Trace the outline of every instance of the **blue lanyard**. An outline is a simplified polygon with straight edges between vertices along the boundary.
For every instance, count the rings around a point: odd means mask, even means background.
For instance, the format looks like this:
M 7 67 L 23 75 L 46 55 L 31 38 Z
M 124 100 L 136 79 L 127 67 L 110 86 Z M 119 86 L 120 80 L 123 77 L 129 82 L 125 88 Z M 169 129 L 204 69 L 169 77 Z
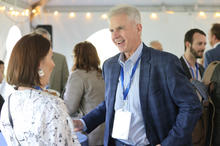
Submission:
M 189 67 L 192 74 L 192 78 L 195 79 L 199 80 L 198 79 L 198 77 L 199 67 L 197 63 L 195 63 L 196 71 L 196 79 L 194 75 L 194 70 L 193 69 L 189 64 L 189 62 L 185 59 L 187 64 Z
M 139 61 L 141 57 L 141 55 L 140 55 L 135 64 L 132 70 L 132 73 L 131 73 L 129 82 L 125 90 L 124 85 L 124 70 L 122 66 L 121 69 L 120 76 L 121 80 L 121 83 L 123 91 L 123 100 L 126 100 L 126 98 L 130 89 L 132 80 L 138 65 Z
M 33 88 L 37 90 L 41 90 L 42 92 L 42 88 L 39 86 L 34 86 Z
M 192 67 L 190 65 L 190 71 L 191 69 L 193 79 L 195 79 L 199 80 L 198 79 L 198 74 L 199 68 L 197 64 L 198 63 L 195 64 L 196 70 L 196 78 L 195 78 L 194 73 L 194 71 Z

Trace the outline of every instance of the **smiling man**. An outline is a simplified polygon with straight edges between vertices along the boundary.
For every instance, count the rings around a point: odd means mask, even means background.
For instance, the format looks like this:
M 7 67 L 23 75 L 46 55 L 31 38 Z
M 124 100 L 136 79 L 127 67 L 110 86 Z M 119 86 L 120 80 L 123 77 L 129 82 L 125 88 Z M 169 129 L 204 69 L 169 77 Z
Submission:
M 108 15 L 112 40 L 120 51 L 120 53 L 106 60 L 103 65 L 103 75 L 105 83 L 105 100 L 89 113 L 80 120 L 74 120 L 75 130 L 83 130 L 89 133 L 102 123 L 105 122 L 104 146 L 188 146 L 192 146 L 191 136 L 194 126 L 201 114 L 201 105 L 192 86 L 183 71 L 179 59 L 175 56 L 166 52 L 156 50 L 145 45 L 141 39 L 142 28 L 140 12 L 133 6 L 121 5 L 111 9 Z
M 204 72 L 204 68 L 201 64 L 197 63 L 197 59 L 203 57 L 203 55 L 207 41 L 206 43 L 206 35 L 202 30 L 198 29 L 192 29 L 188 31 L 187 31 L 185 35 L 184 41 L 185 51 L 184 55 L 180 58 L 183 68 L 188 79 L 195 79 L 201 81 Z

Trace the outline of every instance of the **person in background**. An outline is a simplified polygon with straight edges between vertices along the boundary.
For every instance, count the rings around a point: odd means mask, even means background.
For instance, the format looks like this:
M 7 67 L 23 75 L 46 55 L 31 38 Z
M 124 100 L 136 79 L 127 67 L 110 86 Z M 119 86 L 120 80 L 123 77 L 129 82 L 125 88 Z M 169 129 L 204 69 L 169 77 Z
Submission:
M 205 53 L 204 62 L 204 67 L 207 68 L 207 67 L 211 62 L 216 61 L 220 61 L 220 23 L 215 23 L 214 25 L 213 23 L 211 30 L 210 28 L 209 37 L 209 41 L 210 45 L 214 48 L 210 50 L 209 50 Z
M 4 67 L 5 69 L 4 64 L 4 62 L 2 61 L 0 61 L 0 95 L 1 95 L 3 99 L 2 98 L 2 102 L 4 98 L 5 101 L 9 95 L 14 92 L 14 90 L 13 86 L 9 85 L 6 81 L 4 77 Z
M 158 51 L 145 45 L 141 39 L 142 28 L 140 12 L 134 6 L 120 5 L 111 9 L 108 15 L 112 40 L 121 52 L 105 61 L 103 65 L 103 75 L 105 83 L 105 100 L 89 113 L 79 120 L 74 120 L 75 130 L 84 130 L 88 133 L 105 121 L 104 145 L 107 146 L 144 146 L 192 146 L 192 140 L 191 135 L 195 125 L 201 114 L 201 104 L 191 84 L 184 74 L 180 61 L 175 55 L 162 51 Z
M 0 87 L 1 89 L 1 85 L 4 78 L 4 63 L 1 59 L 0 62 Z M 0 129 L 0 145 L 2 146 L 6 146 L 7 145 L 5 140 L 1 132 L 1 127 Z M 0 117 L 1 115 L 1 110 L 5 100 L 4 99 L 1 92 L 0 93 Z M 1 117 L 0 119 L 1 121 Z
M 197 63 L 197 59 L 203 57 L 203 54 L 205 50 L 206 44 L 206 35 L 202 30 L 198 29 L 191 29 L 185 33 L 184 43 L 185 51 L 183 56 L 181 56 L 180 60 L 182 64 L 183 68 L 188 79 L 193 79 L 201 81 L 204 72 L 204 68 L 201 64 Z
M 4 78 L 4 63 L 1 59 L 0 61 L 0 84 L 1 84 Z
M 199 58 L 198 57 L 197 62 L 203 66 L 204 68 L 204 54 L 202 58 Z
M 59 94 L 62 94 L 64 90 L 69 74 L 68 68 L 65 56 L 59 53 L 53 52 L 53 60 L 55 64 L 55 66 L 50 78 L 49 85 L 48 89 L 52 89 L 59 92 Z M 46 29 L 42 28 L 39 27 L 34 30 L 35 33 L 42 35 L 48 39 L 51 43 L 51 38 L 50 34 Z
M 1 120 L 0 127 L 8 145 L 63 145 L 76 146 L 80 145 L 74 132 L 72 120 L 68 113 L 63 101 L 57 96 L 55 96 L 44 90 L 45 86 L 48 84 L 51 73 L 54 67 L 54 63 L 52 59 L 53 52 L 49 40 L 38 34 L 33 33 L 24 36 L 16 43 L 12 51 L 8 66 L 6 79 L 9 84 L 15 86 L 16 91 L 14 92 L 8 97 L 3 106 L 1 114 Z
M 151 47 L 157 50 L 163 51 L 163 49 L 162 45 L 159 41 L 155 40 L 156 41 L 151 41 L 150 43 L 150 47 Z
M 75 45 L 73 52 L 74 58 L 74 64 L 72 70 L 73 71 L 70 75 L 67 82 L 66 89 L 64 95 L 64 101 L 67 106 L 69 113 L 72 117 L 76 117 L 80 118 L 88 113 L 104 100 L 104 94 L 105 90 L 104 86 L 104 81 L 102 77 L 102 72 L 99 66 L 100 64 L 100 60 L 97 53 L 95 46 L 91 43 L 86 41 L 85 42 L 81 42 Z M 92 132 L 88 135 L 88 140 L 89 146 L 103 145 L 104 129 L 104 124 L 103 124 L 98 127 Z
M 4 63 L 1 59 L 0 61 L 0 84 L 1 84 L 4 78 Z M 4 99 L 1 94 L 0 92 L 0 115 L 1 113 L 1 109 L 3 105 L 4 101 Z

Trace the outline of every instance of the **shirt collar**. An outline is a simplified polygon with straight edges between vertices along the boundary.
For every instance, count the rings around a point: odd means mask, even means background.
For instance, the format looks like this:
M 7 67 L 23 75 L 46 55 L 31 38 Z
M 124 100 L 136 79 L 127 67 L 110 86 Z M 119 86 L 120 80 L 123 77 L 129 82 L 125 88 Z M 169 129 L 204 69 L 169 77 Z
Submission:
M 220 42 L 219 42 L 215 44 L 214 47 L 215 49 L 220 43 Z
M 192 68 L 191 67 L 186 59 L 184 55 L 182 56 L 188 68 Z M 195 67 L 198 68 L 199 66 L 197 62 L 195 62 Z
M 143 47 L 143 43 L 141 43 L 136 50 L 128 60 L 124 61 L 124 53 L 120 53 L 120 55 L 118 61 L 121 66 L 124 64 L 124 63 L 130 61 L 128 62 L 132 62 L 132 64 L 136 64 L 135 63 L 140 55 L 142 51 Z

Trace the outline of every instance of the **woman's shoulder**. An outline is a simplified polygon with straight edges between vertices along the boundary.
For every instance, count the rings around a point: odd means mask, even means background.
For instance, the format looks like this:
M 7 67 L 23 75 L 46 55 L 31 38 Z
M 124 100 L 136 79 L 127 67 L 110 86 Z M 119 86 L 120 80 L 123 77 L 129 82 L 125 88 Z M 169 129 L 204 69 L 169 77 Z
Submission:
M 77 69 L 73 71 L 72 70 L 71 75 L 79 75 L 87 73 L 86 70 L 81 69 Z
M 46 104 L 50 106 L 54 106 L 56 109 L 57 105 L 59 108 L 60 106 L 63 107 L 64 105 L 64 104 L 63 100 L 59 97 L 46 91 L 33 91 L 37 93 L 36 94 L 35 96 L 41 96 L 38 98 L 40 98 L 39 100 L 44 104 Z
M 88 72 L 85 70 L 79 69 L 75 69 L 77 70 L 72 71 L 70 75 L 70 78 L 79 79 L 87 78 L 87 77 L 92 75 L 90 74 L 94 74 L 92 73 L 97 71 L 95 71 L 91 70 L 93 71 L 88 71 Z
M 64 102 L 59 97 L 49 93 L 49 92 L 39 90 L 31 89 L 30 90 L 26 90 L 14 92 L 12 96 L 16 97 L 17 98 L 17 102 L 21 103 L 21 102 L 25 103 L 29 103 L 34 105 L 35 107 L 39 107 L 40 109 L 51 108 L 59 109 L 64 107 Z M 13 98 L 12 101 L 13 103 Z M 15 98 L 14 100 L 16 100 Z

